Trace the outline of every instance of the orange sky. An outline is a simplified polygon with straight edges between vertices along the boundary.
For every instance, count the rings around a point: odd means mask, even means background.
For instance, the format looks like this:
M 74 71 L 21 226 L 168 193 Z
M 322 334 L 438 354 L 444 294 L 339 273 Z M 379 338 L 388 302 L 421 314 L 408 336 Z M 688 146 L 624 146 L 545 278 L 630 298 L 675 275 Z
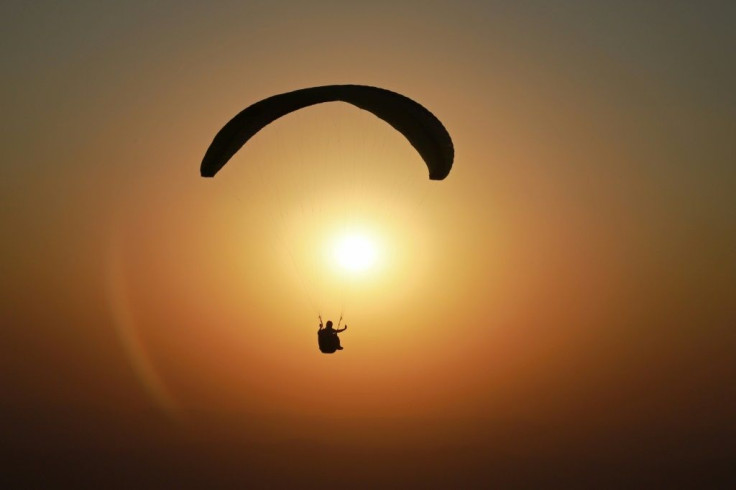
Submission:
M 176 473 L 194 455 L 180 448 L 213 445 L 198 476 L 211 483 L 220 465 L 239 482 L 237 448 L 271 447 L 265 468 L 284 457 L 339 446 L 343 458 L 375 446 L 376 486 L 393 474 L 410 486 L 416 468 L 437 464 L 443 477 L 474 475 L 486 482 L 544 484 L 560 470 L 572 485 L 590 483 L 590 467 L 607 476 L 624 467 L 632 482 L 670 481 L 653 467 L 677 468 L 685 460 L 717 478 L 734 439 L 734 328 L 736 324 L 735 127 L 733 8 L 673 4 L 668 10 L 628 3 L 612 8 L 571 1 L 557 5 L 438 2 L 356 5 L 329 2 L 107 7 L 77 3 L 2 6 L 3 177 L 0 182 L 1 268 L 0 284 L 2 413 L 19 470 L 40 454 L 60 456 L 68 447 L 142 448 L 163 457 L 162 472 Z M 366 112 L 338 103 L 305 109 L 260 132 L 213 180 L 199 177 L 199 161 L 218 129 L 239 110 L 269 95 L 309 86 L 340 83 L 375 85 L 408 95 L 440 117 L 456 144 L 455 166 L 446 181 L 430 183 L 420 157 L 398 133 Z M 381 240 L 384 255 L 379 268 L 347 281 L 323 262 L 330 236 L 347 227 L 364 227 Z M 316 350 L 317 313 L 336 321 L 342 311 L 350 328 L 342 337 L 345 350 L 328 357 Z M 411 460 L 404 473 L 386 461 L 408 446 L 430 452 Z M 146 483 L 149 468 L 130 463 L 139 480 Z M 529 477 L 523 460 L 547 468 Z M 74 474 L 50 465 L 51 478 Z M 642 455 L 660 455 L 639 467 Z

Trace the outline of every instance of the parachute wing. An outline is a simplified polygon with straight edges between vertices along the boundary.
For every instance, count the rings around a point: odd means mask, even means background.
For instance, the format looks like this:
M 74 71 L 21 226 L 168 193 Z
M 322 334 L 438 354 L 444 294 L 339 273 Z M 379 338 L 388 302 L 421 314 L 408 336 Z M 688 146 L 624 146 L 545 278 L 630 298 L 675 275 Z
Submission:
M 454 157 L 454 149 L 451 137 L 441 122 L 428 110 L 418 103 L 407 97 L 391 91 L 375 87 L 356 85 L 331 85 L 302 89 L 269 97 L 250 106 L 231 119 L 217 134 L 206 152 L 201 165 L 201 176 L 206 177 L 213 177 L 245 143 L 259 131 L 275 120 L 294 111 L 316 104 L 337 101 L 343 101 L 370 112 L 386 122 L 405 136 L 422 157 L 428 167 L 430 180 L 442 180 L 450 173 Z

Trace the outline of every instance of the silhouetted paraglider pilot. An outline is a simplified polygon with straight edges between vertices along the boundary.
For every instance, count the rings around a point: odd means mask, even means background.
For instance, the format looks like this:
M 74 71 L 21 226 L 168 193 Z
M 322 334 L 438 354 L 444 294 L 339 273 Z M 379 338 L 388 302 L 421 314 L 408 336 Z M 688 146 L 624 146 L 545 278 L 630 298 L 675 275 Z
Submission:
M 320 321 L 318 333 L 318 340 L 319 348 L 322 353 L 333 353 L 337 350 L 343 350 L 343 348 L 340 344 L 340 340 L 337 334 L 347 329 L 347 324 L 341 329 L 333 329 L 333 322 L 328 320 L 324 326 L 320 315 Z

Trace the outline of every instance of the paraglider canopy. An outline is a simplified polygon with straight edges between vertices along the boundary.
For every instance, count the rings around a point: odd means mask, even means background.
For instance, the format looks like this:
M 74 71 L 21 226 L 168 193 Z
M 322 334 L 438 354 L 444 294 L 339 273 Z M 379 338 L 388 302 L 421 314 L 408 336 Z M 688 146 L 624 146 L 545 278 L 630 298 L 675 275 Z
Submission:
M 450 173 L 454 157 L 454 147 L 449 134 L 440 121 L 429 110 L 406 96 L 381 88 L 357 85 L 331 85 L 302 89 L 269 97 L 253 104 L 235 116 L 220 130 L 207 150 L 201 165 L 201 176 L 206 177 L 213 177 L 248 140 L 267 125 L 284 115 L 309 106 L 326 102 L 343 101 L 370 112 L 385 121 L 405 136 L 422 157 L 428 168 L 430 180 L 442 180 Z

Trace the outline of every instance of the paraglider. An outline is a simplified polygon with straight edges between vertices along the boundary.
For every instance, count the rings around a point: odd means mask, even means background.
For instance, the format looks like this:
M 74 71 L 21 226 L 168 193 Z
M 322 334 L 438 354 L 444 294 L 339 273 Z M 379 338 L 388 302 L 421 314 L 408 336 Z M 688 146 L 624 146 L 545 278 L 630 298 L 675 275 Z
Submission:
M 430 180 L 443 180 L 450 172 L 454 157 L 454 147 L 449 134 L 440 121 L 429 110 L 406 96 L 381 88 L 357 85 L 331 85 L 301 89 L 273 96 L 262 100 L 248 107 L 233 118 L 219 131 L 207 150 L 201 164 L 200 170 L 203 177 L 213 177 L 246 142 L 263 128 L 279 118 L 297 110 L 320 103 L 342 101 L 372 113 L 389 124 L 403 135 L 419 153 L 428 167 Z
M 339 323 L 337 329 L 333 329 L 333 322 L 329 320 L 323 326 L 321 315 L 319 318 L 320 321 L 318 333 L 318 343 L 320 351 L 328 354 L 333 353 L 338 350 L 343 350 L 338 334 L 348 329 L 346 324 L 343 328 L 339 328 Z
M 254 103 L 239 113 L 220 129 L 205 153 L 200 168 L 201 177 L 214 177 L 228 162 L 238 150 L 262 129 L 283 116 L 303 108 L 327 102 L 345 102 L 371 113 L 400 132 L 417 151 L 426 165 L 431 180 L 444 180 L 453 166 L 454 150 L 452 139 L 440 120 L 427 109 L 415 101 L 403 95 L 377 87 L 358 85 L 330 85 L 302 89 L 272 96 Z M 334 329 L 330 320 L 324 327 L 320 316 L 318 343 L 321 352 L 330 354 L 343 349 L 338 334 L 348 327 Z

